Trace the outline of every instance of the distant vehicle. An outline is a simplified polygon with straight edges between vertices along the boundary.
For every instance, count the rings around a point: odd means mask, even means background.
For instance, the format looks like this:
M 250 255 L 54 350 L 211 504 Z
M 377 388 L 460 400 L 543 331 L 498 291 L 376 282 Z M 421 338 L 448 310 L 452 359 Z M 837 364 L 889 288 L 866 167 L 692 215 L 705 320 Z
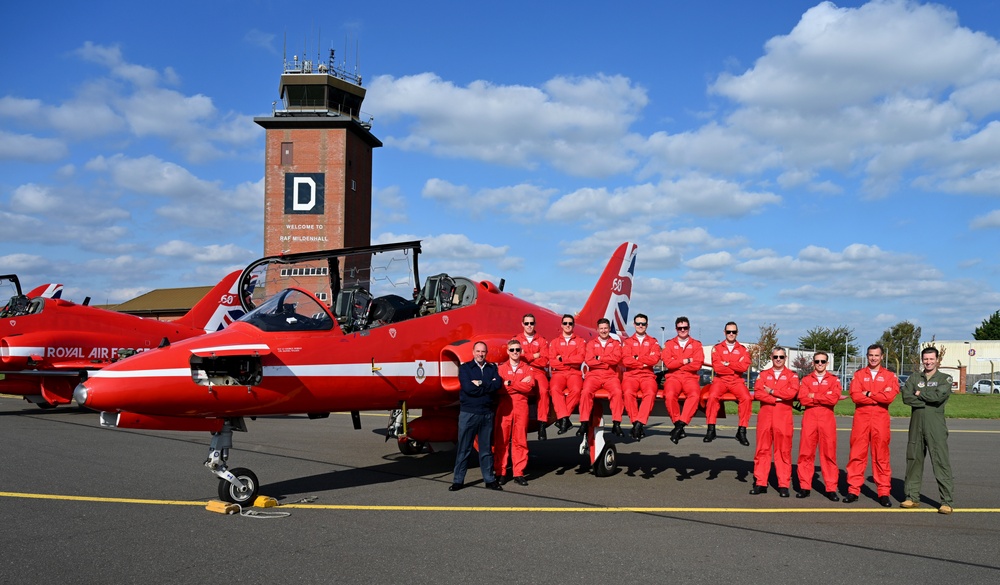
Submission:
M 977 381 L 969 390 L 969 393 L 978 394 L 1000 394 L 1000 380 L 984 380 L 986 379 Z

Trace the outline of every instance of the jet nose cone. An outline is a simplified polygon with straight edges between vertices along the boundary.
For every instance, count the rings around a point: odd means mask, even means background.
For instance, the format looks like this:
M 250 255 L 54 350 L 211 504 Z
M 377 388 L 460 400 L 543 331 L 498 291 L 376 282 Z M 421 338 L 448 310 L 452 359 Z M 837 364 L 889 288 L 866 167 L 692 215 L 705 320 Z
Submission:
M 76 402 L 79 406 L 86 406 L 87 398 L 88 400 L 89 391 L 86 386 L 86 382 L 82 382 L 78 384 L 73 393 L 73 397 Z

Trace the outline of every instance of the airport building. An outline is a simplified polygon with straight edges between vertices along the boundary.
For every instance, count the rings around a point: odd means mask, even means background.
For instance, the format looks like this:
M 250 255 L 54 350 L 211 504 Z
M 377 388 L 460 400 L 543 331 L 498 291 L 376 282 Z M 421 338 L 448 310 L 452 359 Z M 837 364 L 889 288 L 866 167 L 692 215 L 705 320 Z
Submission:
M 296 57 L 285 61 L 278 88 L 279 102 L 273 102 L 272 116 L 253 119 L 266 131 L 265 164 L 264 256 L 371 245 L 372 174 L 373 150 L 383 145 L 371 132 L 370 118 L 365 122 L 361 108 L 365 93 L 360 77 L 337 67 L 331 49 L 328 63 L 317 63 Z M 320 299 L 329 303 L 329 266 L 319 264 L 285 269 L 279 278 L 269 274 L 267 286 L 281 288 L 293 285 L 315 292 Z M 351 282 L 352 266 L 344 266 L 345 284 L 367 284 L 364 278 Z M 273 291 L 258 291 L 263 297 Z

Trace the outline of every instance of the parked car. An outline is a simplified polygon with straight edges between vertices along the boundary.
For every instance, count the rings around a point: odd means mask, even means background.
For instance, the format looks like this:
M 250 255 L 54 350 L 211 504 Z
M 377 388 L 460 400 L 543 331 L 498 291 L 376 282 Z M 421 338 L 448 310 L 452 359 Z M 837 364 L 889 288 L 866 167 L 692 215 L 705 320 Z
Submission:
M 969 393 L 978 394 L 1000 394 L 1000 380 L 987 380 L 979 380 L 969 388 Z

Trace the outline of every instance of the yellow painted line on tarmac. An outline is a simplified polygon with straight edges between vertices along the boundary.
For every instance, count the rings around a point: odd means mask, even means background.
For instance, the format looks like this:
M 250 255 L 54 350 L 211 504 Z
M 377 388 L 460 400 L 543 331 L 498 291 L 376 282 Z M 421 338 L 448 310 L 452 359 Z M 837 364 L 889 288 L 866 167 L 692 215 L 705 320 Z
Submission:
M 33 499 L 50 500 L 113 503 L 141 504 L 152 505 L 197 506 L 205 507 L 207 501 L 199 501 L 161 500 L 146 499 L 81 496 L 11 492 L 0 492 L 0 497 Z
M 915 510 L 863 508 L 846 509 L 828 508 L 750 508 L 668 507 L 575 507 L 475 506 L 425 506 L 403 505 L 334 505 L 295 503 L 277 506 L 287 509 L 335 510 L 339 511 L 424 512 L 465 512 L 514 513 L 537 512 L 560 513 L 745 513 L 756 514 L 795 513 L 920 513 L 937 513 L 936 509 L 929 507 Z M 205 506 L 207 501 L 164 500 L 47 494 L 12 492 L 0 492 L 0 497 L 83 502 L 138 504 L 144 505 Z M 1000 508 L 958 508 L 953 513 L 1000 513 Z
M 437 512 L 537 512 L 564 513 L 749 513 L 753 514 L 796 513 L 905 513 L 915 512 L 937 513 L 936 509 L 932 508 L 912 510 L 900 509 L 854 509 L 808 508 L 797 509 L 785 508 L 764 509 L 756 508 L 649 507 L 512 507 L 460 506 L 370 506 L 348 505 L 294 504 L 280 505 L 279 508 L 294 508 L 351 511 L 396 511 Z M 1000 513 L 1000 508 L 971 508 L 969 509 L 955 509 L 953 513 Z

